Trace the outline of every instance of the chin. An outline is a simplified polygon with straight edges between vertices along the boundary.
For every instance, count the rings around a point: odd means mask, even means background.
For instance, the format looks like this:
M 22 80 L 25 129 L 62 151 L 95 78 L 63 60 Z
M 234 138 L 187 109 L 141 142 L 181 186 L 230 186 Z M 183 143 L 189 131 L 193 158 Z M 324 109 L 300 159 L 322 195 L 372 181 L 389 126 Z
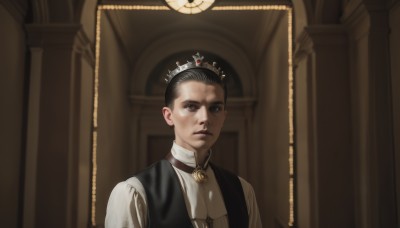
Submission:
M 193 147 L 196 148 L 198 150 L 209 150 L 212 146 L 214 144 L 208 143 L 201 143 L 203 144 L 198 144 Z
M 202 139 L 204 140 L 199 139 L 195 139 L 191 141 L 190 146 L 194 149 L 198 151 L 208 150 L 213 146 L 216 141 L 216 140 L 209 138 L 207 139 Z

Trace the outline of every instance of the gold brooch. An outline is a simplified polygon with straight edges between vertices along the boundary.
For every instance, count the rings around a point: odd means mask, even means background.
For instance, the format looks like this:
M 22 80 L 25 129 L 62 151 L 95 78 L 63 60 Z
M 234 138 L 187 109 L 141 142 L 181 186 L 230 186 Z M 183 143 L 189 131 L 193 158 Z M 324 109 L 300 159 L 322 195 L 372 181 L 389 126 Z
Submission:
M 207 174 L 206 174 L 205 170 L 203 170 L 199 165 L 192 173 L 193 178 L 194 178 L 197 183 L 203 183 L 207 182 L 208 178 Z

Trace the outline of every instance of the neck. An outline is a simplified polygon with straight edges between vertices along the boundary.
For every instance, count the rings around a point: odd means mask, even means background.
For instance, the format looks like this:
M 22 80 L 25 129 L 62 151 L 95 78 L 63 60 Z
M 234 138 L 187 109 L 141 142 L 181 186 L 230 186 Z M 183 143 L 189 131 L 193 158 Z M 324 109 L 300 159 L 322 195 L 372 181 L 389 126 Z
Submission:
M 208 159 L 209 154 L 209 150 L 205 150 L 207 151 L 195 151 L 196 155 L 194 156 L 197 156 L 197 160 L 198 164 L 202 166 L 206 161 L 207 157 Z

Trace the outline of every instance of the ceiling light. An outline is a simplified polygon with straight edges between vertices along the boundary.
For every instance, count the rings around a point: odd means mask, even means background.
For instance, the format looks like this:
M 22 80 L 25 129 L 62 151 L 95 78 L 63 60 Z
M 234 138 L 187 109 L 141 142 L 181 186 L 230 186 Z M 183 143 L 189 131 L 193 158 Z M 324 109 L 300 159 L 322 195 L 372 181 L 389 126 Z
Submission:
M 197 14 L 202 12 L 208 9 L 214 4 L 215 0 L 164 0 L 167 5 L 168 6 L 172 9 L 178 12 L 185 14 Z

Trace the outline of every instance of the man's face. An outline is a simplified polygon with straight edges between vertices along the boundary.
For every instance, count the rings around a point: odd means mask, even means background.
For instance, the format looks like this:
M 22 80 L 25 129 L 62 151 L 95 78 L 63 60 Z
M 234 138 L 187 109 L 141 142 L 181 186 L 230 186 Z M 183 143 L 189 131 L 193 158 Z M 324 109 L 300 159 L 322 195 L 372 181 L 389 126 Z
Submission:
M 175 142 L 179 145 L 191 151 L 200 152 L 208 150 L 215 143 L 218 138 L 225 119 L 226 113 L 224 106 L 224 92 L 220 85 L 214 84 L 206 84 L 202 82 L 194 81 L 186 81 L 177 86 L 177 97 L 174 101 L 172 109 L 168 107 L 164 107 L 162 111 L 167 124 L 174 127 L 175 135 Z

